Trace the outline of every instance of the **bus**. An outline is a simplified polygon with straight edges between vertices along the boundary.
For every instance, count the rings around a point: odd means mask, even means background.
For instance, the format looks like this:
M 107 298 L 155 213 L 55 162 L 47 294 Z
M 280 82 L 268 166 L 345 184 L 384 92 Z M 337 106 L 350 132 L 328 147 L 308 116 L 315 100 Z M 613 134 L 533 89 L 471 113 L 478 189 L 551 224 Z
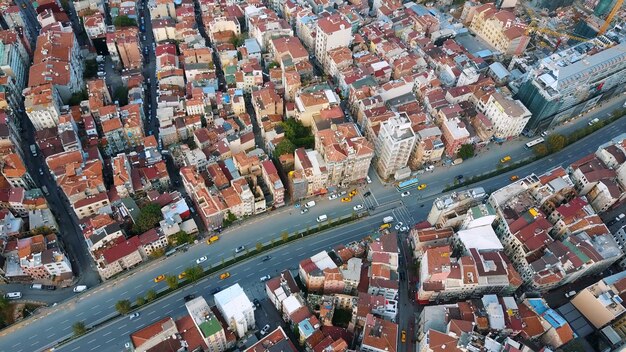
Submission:
M 412 187 L 417 187 L 419 183 L 419 180 L 416 176 L 415 178 L 409 179 L 398 183 L 397 187 L 396 188 L 398 192 L 403 192 L 411 188 Z
M 544 142 L 544 138 L 538 138 L 536 139 L 531 141 L 525 144 L 526 148 L 530 149 L 530 148 L 534 147 L 534 146 Z

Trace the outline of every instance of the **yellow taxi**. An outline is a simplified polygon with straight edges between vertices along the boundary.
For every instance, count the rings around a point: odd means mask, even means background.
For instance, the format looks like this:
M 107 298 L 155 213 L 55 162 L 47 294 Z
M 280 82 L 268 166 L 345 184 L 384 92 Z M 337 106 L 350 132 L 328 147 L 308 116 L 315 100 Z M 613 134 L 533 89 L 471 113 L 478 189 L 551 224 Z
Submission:
M 511 181 L 515 181 L 519 179 L 519 176 L 515 175 L 512 175 L 510 178 Z
M 354 197 L 358 192 L 355 188 L 354 190 L 352 190 L 349 194 L 350 197 Z
M 352 198 L 350 197 L 345 197 L 341 199 L 341 202 L 351 202 Z
M 161 274 L 163 275 L 160 275 L 155 278 L 154 277 L 154 282 L 157 283 L 162 281 L 166 279 L 165 275 Z
M 417 189 L 420 190 L 422 190 L 426 188 L 427 186 L 427 184 L 420 184 Z
M 229 276 L 230 278 L 230 276 L 229 272 L 224 272 L 226 273 L 222 273 L 220 276 L 220 279 L 225 280 L 223 279 L 227 279 Z
M 181 280 L 186 278 L 186 272 L 181 272 L 178 276 L 179 279 Z
M 402 343 L 405 343 L 406 341 L 406 331 L 404 330 L 402 330 L 401 335 L 401 339 Z

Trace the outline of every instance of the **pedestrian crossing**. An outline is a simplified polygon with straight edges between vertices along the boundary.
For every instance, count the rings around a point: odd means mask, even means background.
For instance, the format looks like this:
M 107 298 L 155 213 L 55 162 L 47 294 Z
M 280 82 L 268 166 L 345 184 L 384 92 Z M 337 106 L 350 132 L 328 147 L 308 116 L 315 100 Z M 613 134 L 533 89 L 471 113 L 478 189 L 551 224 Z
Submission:
M 410 226 L 416 223 L 413 217 L 406 207 L 403 204 L 401 207 L 397 207 L 391 211 L 396 221 L 400 221 L 404 223 L 405 225 Z

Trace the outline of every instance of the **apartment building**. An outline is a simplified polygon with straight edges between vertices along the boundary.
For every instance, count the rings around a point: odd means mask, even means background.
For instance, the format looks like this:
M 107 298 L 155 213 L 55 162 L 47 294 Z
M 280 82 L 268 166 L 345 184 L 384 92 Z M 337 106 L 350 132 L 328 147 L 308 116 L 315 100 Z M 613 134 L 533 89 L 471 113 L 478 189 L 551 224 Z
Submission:
M 60 96 L 54 85 L 50 84 L 45 84 L 34 87 L 24 89 L 24 105 L 26 113 L 33 124 L 35 130 L 39 131 L 48 128 L 53 128 L 57 126 L 59 122 L 60 113 L 60 109 L 63 104 Z
M 425 164 L 436 162 L 441 160 L 442 157 L 445 150 L 445 146 L 442 139 L 442 133 L 439 127 L 432 125 L 429 126 L 417 131 L 416 136 L 417 140 L 409 161 L 409 166 L 414 170 L 421 168 Z
M 215 195 L 211 193 L 199 173 L 191 167 L 182 167 L 180 172 L 185 189 L 187 193 L 191 198 L 198 213 L 206 228 L 209 229 L 216 229 L 221 228 L 224 218 L 226 215 L 226 205 Z
M 371 352 L 393 352 L 397 351 L 398 343 L 398 325 L 390 321 L 375 317 L 372 313 L 366 316 L 365 327 L 362 333 L 362 340 L 360 348 L 360 351 Z
M 250 329 L 254 328 L 255 324 L 254 310 L 254 306 L 245 293 L 239 284 L 235 284 L 219 292 L 214 295 L 215 304 L 229 326 L 236 334 L 240 338 L 244 337 Z
M 23 91 L 26 85 L 27 79 L 26 73 L 29 62 L 29 55 L 18 32 L 11 30 L 2 30 L 0 33 L 0 77 L 7 77 L 6 81 L 1 81 L 0 86 L 6 87 L 4 90 L 6 95 L 5 98 L 12 110 L 16 111 L 19 109 Z
M 275 208 L 281 207 L 285 205 L 285 188 L 275 166 L 271 160 L 266 160 L 261 163 L 262 174 L 264 181 L 268 187 L 272 195 L 273 199 L 272 206 Z
M 327 252 L 323 251 L 309 258 L 302 260 L 299 265 L 299 274 L 308 292 L 315 292 L 319 293 L 332 292 L 342 293 L 345 285 L 336 265 L 330 257 Z
M 597 329 L 601 329 L 616 320 L 626 312 L 626 308 L 620 295 L 626 292 L 626 272 L 620 272 L 620 273 L 606 277 L 578 292 L 571 300 L 571 304 Z
M 139 30 L 135 27 L 125 27 L 106 34 L 106 43 L 112 61 L 116 64 L 121 64 L 124 69 L 140 69 L 143 64 L 143 56 L 141 50 L 141 43 L 139 39 Z
M 321 18 L 317 21 L 316 35 L 315 40 L 315 54 L 318 60 L 322 65 L 325 72 L 330 72 L 330 65 L 329 52 L 333 49 L 340 47 L 348 47 L 353 39 L 352 28 L 349 22 L 346 21 L 341 14 L 335 14 L 330 16 Z
M 376 155 L 376 169 L 380 177 L 384 179 L 389 179 L 397 171 L 407 166 L 410 157 L 416 142 L 416 136 L 412 128 L 411 123 L 407 118 L 396 114 L 395 116 L 381 123 L 379 130 L 374 142 Z
M 445 151 L 446 155 L 452 158 L 455 158 L 462 145 L 468 143 L 470 139 L 470 134 L 465 123 L 457 117 L 443 121 L 441 125 L 442 137 L 445 147 Z
M 364 180 L 366 177 L 372 160 L 375 154 L 374 149 L 374 144 L 361 135 L 354 123 L 345 123 L 339 125 L 331 124 L 330 128 L 318 131 L 315 135 L 316 148 L 323 157 L 325 162 L 328 175 L 328 181 L 330 185 L 344 187 L 352 183 Z
M 474 14 L 469 28 L 481 38 L 496 48 L 497 50 L 506 55 L 519 55 L 523 53 L 531 38 L 526 35 L 526 25 L 517 20 L 514 13 L 506 10 L 496 10 L 495 5 L 490 3 L 477 7 Z
M 189 314 L 204 343 L 208 347 L 208 351 L 213 352 L 220 352 L 225 351 L 228 347 L 228 343 L 225 331 L 220 322 L 213 312 L 204 298 L 200 296 L 193 299 L 185 303 L 185 306 Z
M 329 174 L 324 160 L 320 154 L 315 150 L 306 150 L 303 148 L 297 148 L 294 153 L 294 170 L 292 175 L 290 175 L 290 180 L 298 180 L 302 177 L 306 183 L 306 193 L 304 194 L 297 193 L 296 196 L 303 196 L 298 198 L 298 199 L 326 193 L 328 185 L 332 185 L 329 182 Z M 297 186 L 294 187 L 297 191 Z
M 487 118 L 491 121 L 494 132 L 494 137 L 499 140 L 504 140 L 516 137 L 520 135 L 531 117 L 531 112 L 518 100 L 514 100 L 506 97 L 498 92 L 494 92 L 489 98 L 485 107 L 484 113 Z

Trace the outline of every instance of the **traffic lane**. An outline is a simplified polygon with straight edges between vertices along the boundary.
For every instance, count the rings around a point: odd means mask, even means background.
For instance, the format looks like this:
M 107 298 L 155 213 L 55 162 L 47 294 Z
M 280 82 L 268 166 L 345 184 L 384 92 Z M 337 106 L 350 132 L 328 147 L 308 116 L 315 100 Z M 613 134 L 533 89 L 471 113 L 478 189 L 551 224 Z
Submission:
M 128 276 L 122 278 L 114 283 L 99 287 L 94 290 L 85 292 L 76 300 L 62 304 L 50 310 L 49 316 L 38 321 L 46 321 L 55 326 L 59 327 L 58 331 L 52 332 L 46 337 L 50 340 L 62 340 L 66 332 L 75 321 L 84 321 L 88 326 L 107 318 L 107 313 L 114 314 L 115 310 L 114 306 L 117 301 L 123 299 L 128 299 L 134 302 L 138 296 L 143 296 L 150 289 L 161 290 L 167 286 L 164 282 L 154 283 L 153 279 L 160 274 L 178 275 L 185 268 L 195 264 L 195 260 L 202 255 L 207 255 L 212 259 L 203 264 L 206 268 L 209 263 L 215 264 L 222 262 L 213 258 L 222 258 L 224 251 L 218 242 L 212 245 L 201 244 L 192 247 L 186 252 L 181 252 L 171 257 L 150 263 L 140 271 L 133 272 Z M 375 228 L 382 220 L 383 214 L 372 218 L 368 218 L 359 222 L 366 225 L 359 225 L 351 224 L 349 228 L 362 229 L 369 227 Z M 39 330 L 30 331 L 30 324 L 6 337 L 7 343 L 19 343 L 19 338 Z M 341 237 L 344 233 L 339 229 L 335 229 L 325 233 L 324 237 L 335 238 Z M 307 249 L 305 245 L 295 245 L 302 242 L 295 242 L 294 255 Z M 313 236 L 306 239 L 315 245 L 325 240 Z M 277 258 L 272 263 L 284 260 L 289 261 L 293 258 L 290 254 L 281 259 Z M 68 317 L 66 311 L 80 312 Z M 33 346 L 25 346 L 29 348 Z
M 380 217 L 364 220 L 357 226 L 348 226 L 331 230 L 329 234 L 308 237 L 293 244 L 275 249 L 267 253 L 273 258 L 263 263 L 258 257 L 247 260 L 232 267 L 228 270 L 231 275 L 228 279 L 219 280 L 216 276 L 204 279 L 181 290 L 153 304 L 139 310 L 140 316 L 135 320 L 131 320 L 127 317 L 121 317 L 98 329 L 97 333 L 92 333 L 78 339 L 59 349 L 59 351 L 87 351 L 91 350 L 112 351 L 119 351 L 127 340 L 129 334 L 167 316 L 179 317 L 187 313 L 184 304 L 184 296 L 191 294 L 204 296 L 209 302 L 213 302 L 211 290 L 217 287 L 223 288 L 238 283 L 247 291 L 258 285 L 260 277 L 269 273 L 273 276 L 287 268 L 297 268 L 299 262 L 321 251 L 330 249 L 338 245 L 361 239 L 371 230 L 375 230 L 382 219 L 382 213 Z

